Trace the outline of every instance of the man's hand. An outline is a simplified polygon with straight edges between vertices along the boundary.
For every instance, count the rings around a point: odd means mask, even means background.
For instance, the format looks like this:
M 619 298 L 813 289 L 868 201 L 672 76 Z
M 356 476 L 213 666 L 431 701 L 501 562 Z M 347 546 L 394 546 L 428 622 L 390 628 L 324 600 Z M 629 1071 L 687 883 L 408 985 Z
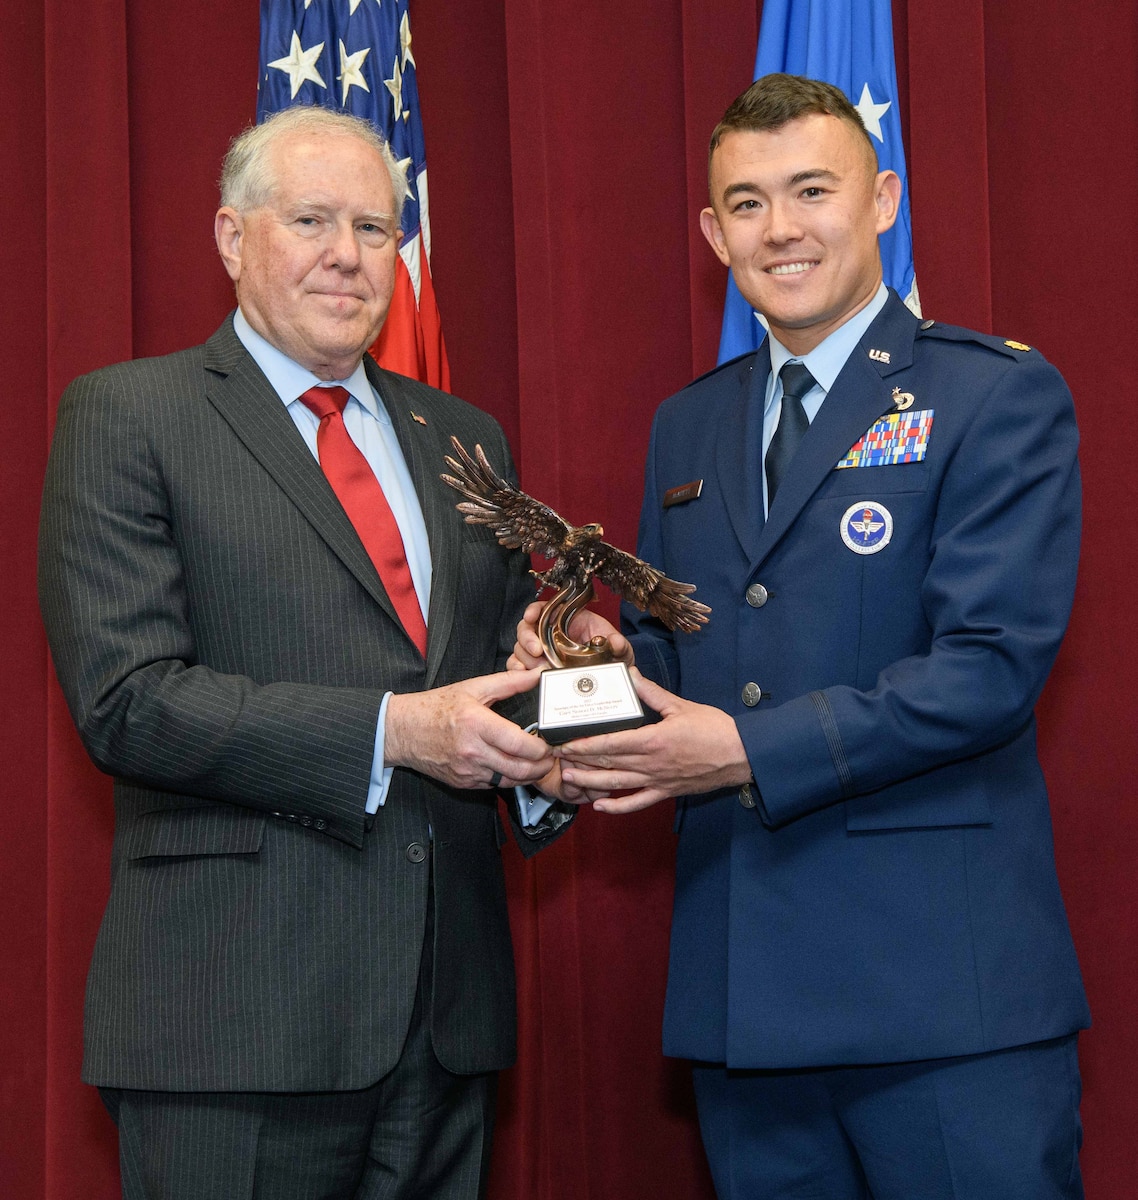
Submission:
M 387 706 L 384 736 L 384 765 L 408 767 L 462 789 L 535 783 L 556 769 L 550 746 L 489 709 L 491 704 L 534 688 L 541 674 L 537 671 L 485 675 L 425 692 L 393 694 Z
M 545 657 L 541 641 L 537 633 L 537 622 L 544 605 L 541 600 L 529 605 L 517 627 L 517 639 L 514 651 L 507 663 L 507 671 L 521 671 L 549 665 Z M 587 643 L 592 637 L 602 636 L 607 638 L 616 659 L 631 667 L 634 661 L 632 648 L 624 636 L 603 617 L 586 608 L 575 614 L 568 631 L 573 639 L 583 644 Z
M 661 714 L 664 720 L 638 729 L 571 741 L 554 750 L 562 760 L 562 778 L 566 786 L 582 788 L 599 812 L 624 813 L 646 808 L 668 797 L 701 793 L 750 781 L 751 771 L 734 719 L 720 709 L 683 700 L 632 671 L 634 684 L 641 701 Z M 617 791 L 630 793 L 613 797 Z
M 533 785 L 542 796 L 578 806 L 588 804 L 599 797 L 589 794 L 583 787 L 566 783 L 562 776 L 561 769 L 562 765 L 560 761 L 555 759 L 553 768 L 540 780 Z

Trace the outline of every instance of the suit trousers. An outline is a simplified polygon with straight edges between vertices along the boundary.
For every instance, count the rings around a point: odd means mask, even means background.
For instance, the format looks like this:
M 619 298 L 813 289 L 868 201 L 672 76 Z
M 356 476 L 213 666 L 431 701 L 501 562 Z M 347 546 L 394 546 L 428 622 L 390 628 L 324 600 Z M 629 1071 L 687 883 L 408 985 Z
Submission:
M 429 1018 L 432 987 L 433 918 L 429 916 L 416 997 L 406 1042 L 396 1067 L 373 1086 L 358 1091 L 303 1094 L 225 1093 L 179 1093 L 100 1088 L 101 1095 L 119 1129 L 123 1200 L 475 1200 L 485 1194 L 498 1080 L 495 1072 L 460 1077 L 441 1067 L 432 1049 Z M 429 895 L 428 912 L 433 913 L 433 887 Z
M 980 1055 L 897 1064 L 801 1070 L 729 1070 L 721 1065 L 696 1064 L 694 1082 L 703 1138 L 719 1200 L 1082 1200 L 1084 1195 L 1078 1161 L 1082 1135 L 1079 1113 L 1080 1086 L 1075 1034 L 1064 1038 Z

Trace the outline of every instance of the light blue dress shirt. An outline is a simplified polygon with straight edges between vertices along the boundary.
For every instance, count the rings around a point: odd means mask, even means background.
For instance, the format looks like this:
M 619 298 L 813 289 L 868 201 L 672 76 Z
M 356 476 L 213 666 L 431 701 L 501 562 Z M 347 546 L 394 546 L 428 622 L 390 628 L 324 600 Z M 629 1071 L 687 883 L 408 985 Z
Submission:
M 319 461 L 317 442 L 319 418 L 298 398 L 311 387 L 336 383 L 351 394 L 343 414 L 345 427 L 378 479 L 399 528 L 418 601 L 425 618 L 429 608 L 432 568 L 429 540 L 421 508 L 396 433 L 382 400 L 368 380 L 362 360 L 348 379 L 323 382 L 277 349 L 252 328 L 239 308 L 234 317 L 234 330 L 287 409 L 289 415 L 314 457 Z M 386 692 L 379 708 L 370 783 L 366 801 L 366 811 L 373 814 L 384 804 L 394 769 L 384 765 L 385 722 L 388 703 L 393 693 Z M 552 802 L 518 788 L 523 825 L 537 824 Z
M 762 454 L 763 462 L 781 413 L 782 387 L 779 372 L 788 361 L 801 361 L 809 370 L 817 383 L 802 401 L 808 419 L 812 422 L 850 355 L 886 302 L 889 293 L 883 282 L 870 302 L 805 356 L 795 356 L 771 334 L 768 341 L 771 365 L 764 401 Z M 762 474 L 764 512 L 769 513 L 765 469 Z

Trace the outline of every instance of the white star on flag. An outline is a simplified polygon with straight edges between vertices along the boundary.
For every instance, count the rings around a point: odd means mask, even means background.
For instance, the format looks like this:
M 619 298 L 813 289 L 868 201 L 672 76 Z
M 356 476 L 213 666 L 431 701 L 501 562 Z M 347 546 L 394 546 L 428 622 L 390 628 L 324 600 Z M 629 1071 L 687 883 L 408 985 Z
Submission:
M 884 142 L 880 119 L 891 107 L 892 101 L 887 101 L 880 104 L 874 102 L 870 93 L 868 82 L 865 82 L 859 101 L 855 106 L 868 132 L 877 138 L 880 142 Z
M 393 109 L 395 119 L 407 119 L 403 109 L 402 90 L 402 70 L 397 56 L 393 65 L 393 74 L 392 78 L 384 81 L 385 85 L 393 97 Z
M 304 82 L 311 81 L 323 88 L 327 87 L 314 65 L 323 50 L 325 42 L 322 42 L 307 50 L 303 51 L 297 31 L 293 31 L 289 56 L 269 63 L 270 67 L 278 69 L 290 75 L 291 97 L 295 98 Z
M 342 104 L 346 106 L 348 93 L 352 85 L 360 87 L 366 92 L 371 91 L 361 69 L 364 61 L 372 48 L 368 47 L 349 55 L 341 38 L 339 44 L 341 63 L 341 74 L 337 77 L 342 83 Z
M 417 64 L 411 51 L 412 34 L 410 30 L 408 13 L 404 11 L 399 28 L 399 35 L 401 50 L 401 65 L 405 68 L 408 62 L 417 68 Z

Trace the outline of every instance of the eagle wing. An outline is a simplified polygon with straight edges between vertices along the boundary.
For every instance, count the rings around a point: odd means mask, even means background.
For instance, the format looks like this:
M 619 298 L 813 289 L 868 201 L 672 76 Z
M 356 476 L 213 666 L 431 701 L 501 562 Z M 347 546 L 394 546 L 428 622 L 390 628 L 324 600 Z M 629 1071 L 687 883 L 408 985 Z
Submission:
M 707 623 L 710 607 L 690 598 L 696 585 L 674 581 L 638 557 L 601 542 L 603 560 L 595 573 L 598 578 L 620 596 L 658 619 L 670 630 L 679 630 L 690 633 Z
M 480 445 L 476 445 L 473 458 L 455 436 L 451 440 L 456 457 L 446 456 L 445 461 L 454 474 L 442 474 L 440 478 L 466 498 L 455 506 L 464 516 L 467 523 L 490 526 L 501 545 L 528 553 L 536 552 L 547 558 L 560 558 L 564 555 L 566 538 L 572 528 L 555 511 L 531 497 L 498 475 L 490 465 Z

